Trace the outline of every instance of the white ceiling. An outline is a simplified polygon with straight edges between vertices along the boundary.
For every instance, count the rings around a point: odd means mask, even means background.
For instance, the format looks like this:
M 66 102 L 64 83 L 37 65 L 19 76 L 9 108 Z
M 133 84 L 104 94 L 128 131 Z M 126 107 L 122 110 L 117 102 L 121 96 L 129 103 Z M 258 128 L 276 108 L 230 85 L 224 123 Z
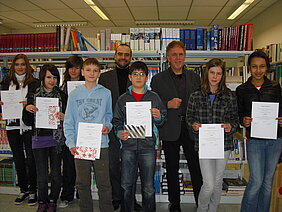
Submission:
M 73 21 L 88 21 L 87 27 L 137 27 L 134 21 L 171 20 L 177 21 L 190 20 L 195 21 L 194 26 L 197 27 L 201 26 L 203 27 L 218 24 L 222 26 L 232 26 L 232 25 L 249 23 L 253 18 L 266 9 L 278 0 L 256 0 L 235 20 L 231 21 L 226 18 L 245 0 L 93 0 L 110 19 L 110 21 L 104 21 L 82 0 L 0 0 L 0 17 L 3 23 L 0 27 L 1 32 L 10 32 L 14 30 L 31 30 L 33 27 L 33 22 L 50 22 Z

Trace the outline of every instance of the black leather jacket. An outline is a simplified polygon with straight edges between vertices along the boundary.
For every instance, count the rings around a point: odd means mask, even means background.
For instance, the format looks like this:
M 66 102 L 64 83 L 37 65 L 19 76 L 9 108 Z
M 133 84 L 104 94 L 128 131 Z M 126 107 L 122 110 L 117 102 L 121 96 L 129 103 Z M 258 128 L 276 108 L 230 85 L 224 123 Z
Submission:
M 282 114 L 282 105 L 281 88 L 279 83 L 272 81 L 265 77 L 265 80 L 263 84 L 259 90 L 251 83 L 252 76 L 247 81 L 238 87 L 237 87 L 236 91 L 238 106 L 238 111 L 240 124 L 243 125 L 243 117 L 248 116 L 246 117 L 251 117 L 252 106 L 252 102 L 254 101 L 261 102 L 278 102 L 279 104 L 279 118 Z M 278 129 L 278 137 L 282 137 L 282 131 L 280 126 Z M 250 131 L 249 127 L 247 130 Z

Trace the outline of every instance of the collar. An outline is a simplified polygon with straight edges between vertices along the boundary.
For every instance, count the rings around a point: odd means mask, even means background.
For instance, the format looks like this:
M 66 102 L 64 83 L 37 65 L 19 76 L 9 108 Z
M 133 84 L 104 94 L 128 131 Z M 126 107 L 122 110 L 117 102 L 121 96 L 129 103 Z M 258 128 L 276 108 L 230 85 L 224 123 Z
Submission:
M 130 95 L 132 95 L 132 91 L 133 87 L 131 84 L 128 88 Z M 144 88 L 144 94 L 147 93 L 148 89 L 148 87 L 145 83 Z

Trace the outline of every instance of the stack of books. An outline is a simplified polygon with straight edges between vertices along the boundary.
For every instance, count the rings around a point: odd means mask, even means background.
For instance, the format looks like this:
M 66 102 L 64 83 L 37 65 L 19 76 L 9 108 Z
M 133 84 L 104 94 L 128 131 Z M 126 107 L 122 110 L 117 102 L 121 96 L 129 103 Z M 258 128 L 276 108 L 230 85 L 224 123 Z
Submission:
M 238 178 L 224 178 L 223 181 L 223 189 L 227 191 L 227 195 L 243 195 L 247 184 L 246 180 L 243 177 L 242 179 Z
M 0 161 L 0 185 L 9 186 L 15 186 L 16 179 L 16 175 L 15 170 L 13 167 L 13 163 L 12 159 L 4 159 Z

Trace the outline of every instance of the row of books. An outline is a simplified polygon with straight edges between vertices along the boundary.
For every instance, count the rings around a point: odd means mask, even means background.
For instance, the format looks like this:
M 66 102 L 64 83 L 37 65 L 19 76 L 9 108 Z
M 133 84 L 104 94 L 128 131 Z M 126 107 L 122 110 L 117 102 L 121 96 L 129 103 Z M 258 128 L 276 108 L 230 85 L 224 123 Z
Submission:
M 56 34 L 58 49 L 58 51 L 88 51 L 88 49 L 93 51 L 94 50 L 96 51 L 97 49 L 83 36 L 81 32 L 80 32 L 75 28 L 70 26 L 66 27 L 62 26 L 57 26 L 56 29 Z
M 270 62 L 274 63 L 277 62 L 282 61 L 282 42 L 280 43 L 267 45 L 266 48 L 266 52 L 269 57 Z
M 57 37 L 55 32 L 53 33 L 44 33 L 22 34 L 0 34 L 0 53 L 19 52 L 51 52 L 58 51 L 57 41 Z
M 181 40 L 186 46 L 186 50 L 223 50 L 244 51 L 248 51 L 252 50 L 253 24 L 245 24 L 229 27 L 225 27 L 219 28 L 219 25 L 213 25 L 210 29 L 204 28 L 191 29 L 169 28 L 130 28 L 130 34 L 120 33 L 112 33 L 110 29 L 102 30 L 98 33 L 97 37 L 99 45 L 97 46 L 102 50 L 115 50 L 118 45 L 122 43 L 125 43 L 131 46 L 132 50 L 138 51 L 159 50 L 165 50 L 167 45 L 173 40 Z

